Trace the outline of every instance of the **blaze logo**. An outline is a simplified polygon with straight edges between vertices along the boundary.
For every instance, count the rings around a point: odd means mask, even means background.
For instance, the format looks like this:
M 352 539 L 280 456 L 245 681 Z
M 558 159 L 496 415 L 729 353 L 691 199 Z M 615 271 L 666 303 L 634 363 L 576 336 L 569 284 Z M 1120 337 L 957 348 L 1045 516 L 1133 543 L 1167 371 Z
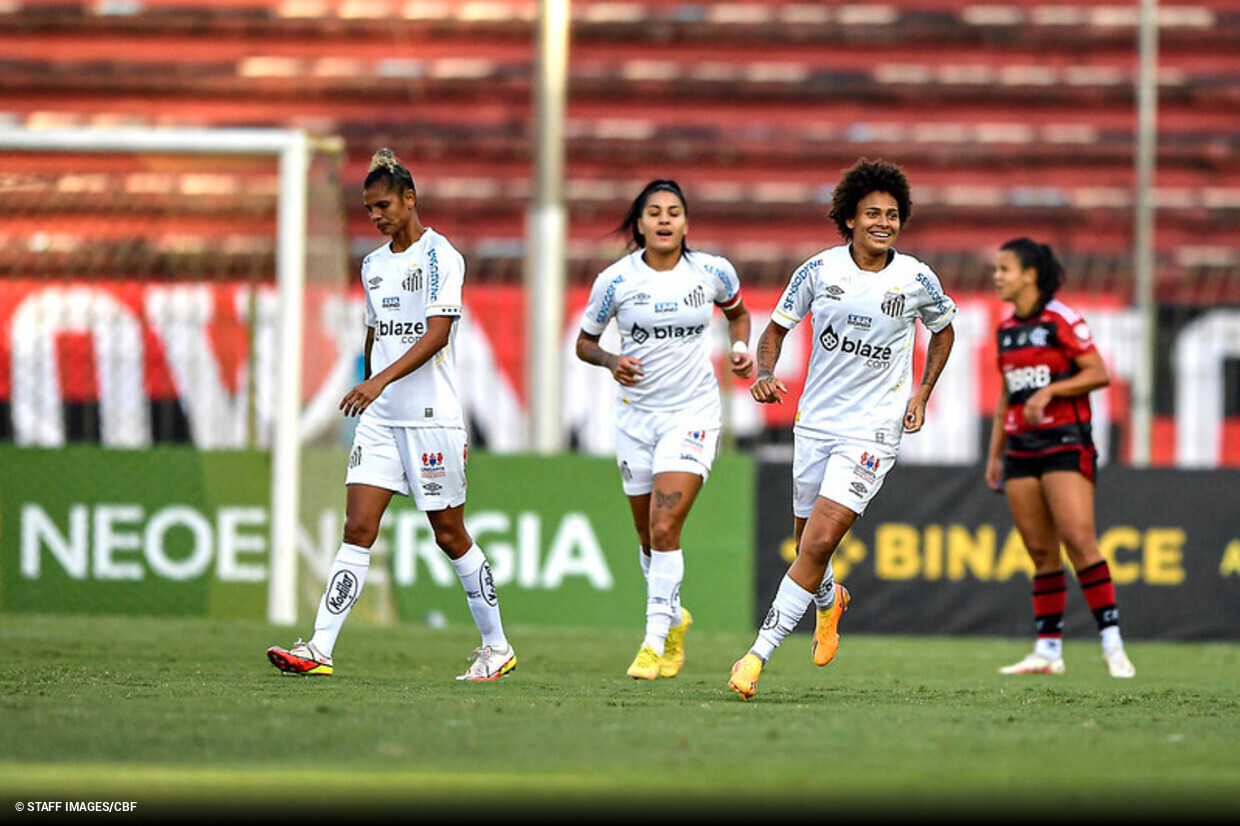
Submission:
M 887 366 L 891 362 L 892 346 L 876 346 L 861 340 L 839 336 L 829 324 L 819 337 L 819 343 L 828 352 L 838 350 L 842 353 L 856 356 L 867 360 L 866 366 L 878 368 Z

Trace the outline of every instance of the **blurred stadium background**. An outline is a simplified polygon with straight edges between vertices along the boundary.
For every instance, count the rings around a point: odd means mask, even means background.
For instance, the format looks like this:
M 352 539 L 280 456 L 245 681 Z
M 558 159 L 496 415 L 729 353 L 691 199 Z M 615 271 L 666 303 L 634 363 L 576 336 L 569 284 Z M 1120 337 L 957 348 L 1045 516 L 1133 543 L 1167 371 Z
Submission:
M 380 240 L 358 206 L 360 184 L 374 149 L 389 145 L 413 170 L 423 220 L 453 240 L 469 262 L 460 363 L 472 418 L 471 509 L 485 515 L 505 558 L 496 576 L 536 595 L 582 583 L 577 600 L 613 588 L 627 618 L 632 544 L 623 509 L 610 461 L 610 382 L 571 358 L 576 318 L 594 275 L 622 250 L 611 231 L 642 184 L 654 177 L 675 177 L 690 195 L 692 245 L 729 256 L 740 270 L 758 331 L 794 265 L 837 239 L 826 218 L 833 182 L 858 156 L 887 157 L 908 170 L 916 208 L 899 247 L 927 261 L 963 306 L 957 347 L 922 438 L 907 441 L 902 462 L 935 476 L 894 475 L 889 505 L 849 559 L 861 574 L 910 585 L 908 625 L 934 615 L 932 591 L 952 601 L 984 591 L 988 608 L 957 627 L 943 616 L 930 629 L 1024 634 L 1026 589 L 1000 501 L 984 497 L 978 478 L 996 386 L 990 331 L 1001 310 L 989 291 L 989 262 L 998 244 L 1022 234 L 1053 244 L 1067 266 L 1071 299 L 1086 312 L 1113 374 L 1113 386 L 1095 395 L 1104 465 L 1099 521 L 1115 561 L 1131 564 L 1132 605 L 1206 602 L 1170 625 L 1137 625 L 1139 635 L 1240 638 L 1240 516 L 1240 62 L 1239 0 L 1157 2 L 1157 109 L 1152 241 L 1154 314 L 1141 312 L 1136 274 L 1138 2 L 671 2 L 572 1 L 564 140 L 566 233 L 561 457 L 530 455 L 528 219 L 535 188 L 538 3 L 533 0 L 426 2 L 391 0 L 95 0 L 88 2 L 0 0 L 0 125 L 11 130 L 297 130 L 315 141 L 310 165 L 300 507 L 298 617 L 306 619 L 338 540 L 347 424 L 330 414 L 354 373 L 362 340 L 355 279 L 361 257 Z M 266 606 L 269 452 L 279 427 L 275 394 L 279 169 L 271 157 L 29 151 L 0 150 L 0 518 L 0 611 L 262 612 Z M 730 386 L 728 469 L 707 487 L 746 486 L 747 515 L 722 490 L 696 519 L 747 573 L 735 586 L 761 589 L 780 560 L 787 505 L 778 483 L 793 409 L 760 410 Z M 428 593 L 437 571 L 417 524 L 392 515 L 390 577 L 375 579 L 373 617 L 389 619 L 389 582 L 401 617 L 462 610 L 450 586 Z M 1135 443 L 1133 395 L 1144 325 L 1155 323 L 1150 440 Z M 918 526 L 916 569 L 882 567 L 882 526 L 903 520 Z M 794 341 L 781 366 L 795 391 L 800 357 Z M 719 612 L 719 624 L 743 629 L 753 618 Z M 888 604 L 858 626 L 881 631 Z M 952 494 L 927 506 L 925 486 Z M 969 536 L 959 548 L 949 538 L 958 523 Z

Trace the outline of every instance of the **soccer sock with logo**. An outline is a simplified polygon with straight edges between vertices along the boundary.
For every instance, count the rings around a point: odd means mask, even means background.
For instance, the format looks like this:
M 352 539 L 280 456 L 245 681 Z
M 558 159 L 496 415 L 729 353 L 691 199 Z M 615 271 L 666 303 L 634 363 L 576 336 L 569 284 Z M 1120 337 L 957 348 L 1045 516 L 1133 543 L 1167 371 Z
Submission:
M 1122 645 L 1119 629 L 1119 617 L 1114 586 L 1107 561 L 1103 560 L 1077 572 L 1077 579 L 1087 603 L 1095 619 L 1101 637 L 1104 650 L 1111 650 Z
M 821 585 L 814 595 L 814 603 L 818 611 L 825 611 L 829 609 L 833 606 L 836 596 L 836 592 L 833 567 L 829 559 Z
M 785 573 L 771 606 L 758 633 L 754 644 L 750 650 L 765 662 L 788 635 L 792 633 L 813 600 L 814 594 L 801 587 Z
M 481 636 L 482 644 L 497 650 L 506 650 L 508 646 L 502 623 L 491 567 L 482 549 L 475 543 L 464 555 L 451 561 L 465 591 L 468 606 Z
M 1032 581 L 1032 599 L 1037 635 L 1034 652 L 1049 659 L 1058 659 L 1062 657 L 1062 644 L 1063 616 L 1066 609 L 1066 579 L 1063 570 L 1055 573 L 1035 575 Z
M 681 549 L 666 551 L 652 550 L 647 583 L 646 623 L 644 646 L 648 646 L 661 656 L 665 653 L 666 638 L 678 609 L 679 593 L 684 574 L 684 557 Z
M 322 655 L 330 657 L 344 623 L 361 593 L 365 582 L 370 562 L 370 548 L 342 542 L 330 570 L 327 585 L 317 611 L 313 635 L 310 642 Z

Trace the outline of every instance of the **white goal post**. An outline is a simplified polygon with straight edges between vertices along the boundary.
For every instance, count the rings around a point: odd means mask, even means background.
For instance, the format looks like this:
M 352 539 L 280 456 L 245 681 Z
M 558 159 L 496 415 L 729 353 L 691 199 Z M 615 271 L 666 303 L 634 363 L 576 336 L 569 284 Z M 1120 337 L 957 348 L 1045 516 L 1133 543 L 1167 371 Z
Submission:
M 267 618 L 275 624 L 290 625 L 296 621 L 296 543 L 299 493 L 303 315 L 305 290 L 308 189 L 307 180 L 311 151 L 321 144 L 338 149 L 339 140 L 313 138 L 301 130 L 259 129 L 34 129 L 0 126 L 0 149 L 45 152 L 119 152 L 273 156 L 278 159 L 279 187 L 275 262 L 278 299 L 278 344 L 275 422 L 272 440 L 272 467 L 270 513 L 270 554 Z

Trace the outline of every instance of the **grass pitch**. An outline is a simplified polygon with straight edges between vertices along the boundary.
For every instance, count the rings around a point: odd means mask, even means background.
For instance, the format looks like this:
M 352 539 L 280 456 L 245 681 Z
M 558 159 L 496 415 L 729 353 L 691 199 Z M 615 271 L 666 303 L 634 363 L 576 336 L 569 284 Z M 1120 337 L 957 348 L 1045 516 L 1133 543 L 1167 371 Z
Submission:
M 726 685 L 729 668 L 753 638 L 693 628 L 687 639 L 688 662 L 678 678 L 644 683 L 624 676 L 640 634 L 514 626 L 507 629 L 520 657 L 517 671 L 494 684 L 456 682 L 477 639 L 473 628 L 347 626 L 337 647 L 335 677 L 299 678 L 278 674 L 264 659 L 266 646 L 290 644 L 298 633 L 258 623 L 167 619 L 5 616 L 0 632 L 6 656 L 0 666 L 0 810 L 42 801 L 133 801 L 132 817 L 188 819 L 247 813 L 351 814 L 580 816 L 643 821 L 708 814 L 753 823 L 774 812 L 803 813 L 824 820 L 954 816 L 993 819 L 1235 819 L 1240 810 L 1240 645 L 1128 642 L 1139 675 L 1130 681 L 1108 678 L 1095 639 L 1067 641 L 1065 676 L 1001 677 L 995 669 L 1027 653 L 1029 640 L 865 636 L 844 632 L 841 653 L 827 669 L 812 666 L 807 636 L 791 637 L 764 670 L 756 698 L 744 703 Z

